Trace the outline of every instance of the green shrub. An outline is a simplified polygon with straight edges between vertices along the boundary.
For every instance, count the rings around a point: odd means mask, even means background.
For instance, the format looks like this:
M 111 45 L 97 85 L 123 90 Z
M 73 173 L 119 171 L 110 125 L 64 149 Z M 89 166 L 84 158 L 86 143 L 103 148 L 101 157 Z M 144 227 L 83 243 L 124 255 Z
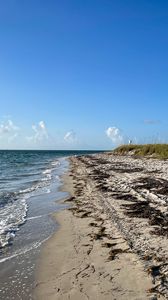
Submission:
M 151 156 L 155 158 L 166 159 L 168 159 L 168 144 L 148 144 L 144 145 L 123 145 L 113 150 L 113 153 L 118 154 L 128 154 L 131 152 L 132 155 L 141 156 Z

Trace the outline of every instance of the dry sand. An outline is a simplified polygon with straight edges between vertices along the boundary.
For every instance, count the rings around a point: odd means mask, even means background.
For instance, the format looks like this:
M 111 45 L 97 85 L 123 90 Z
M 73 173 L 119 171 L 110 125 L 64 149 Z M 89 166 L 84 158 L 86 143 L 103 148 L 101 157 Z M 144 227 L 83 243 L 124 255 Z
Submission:
M 161 188 L 155 183 L 153 187 L 151 182 L 146 186 L 136 187 L 139 183 L 143 185 L 139 177 L 149 183 L 147 177 L 156 179 L 154 174 L 158 171 L 159 178 L 163 179 L 165 164 L 134 159 L 132 158 L 112 157 L 106 154 L 91 156 L 72 158 L 70 172 L 65 179 L 66 184 L 64 188 L 73 195 L 68 200 L 72 207 L 56 214 L 55 218 L 60 225 L 59 229 L 45 245 L 42 251 L 37 271 L 34 299 L 38 300 L 69 299 L 100 299 L 123 300 L 132 299 L 136 300 L 159 299 L 167 299 L 167 269 L 165 269 L 167 258 L 167 235 L 166 222 L 162 227 L 154 222 L 167 212 L 164 203 L 166 198 L 158 195 L 154 187 Z M 151 221 L 150 212 L 153 217 L 153 228 L 149 222 Z M 146 200 L 151 198 L 151 204 Z M 154 207 L 157 202 L 157 211 Z M 156 231 L 151 234 L 151 230 Z

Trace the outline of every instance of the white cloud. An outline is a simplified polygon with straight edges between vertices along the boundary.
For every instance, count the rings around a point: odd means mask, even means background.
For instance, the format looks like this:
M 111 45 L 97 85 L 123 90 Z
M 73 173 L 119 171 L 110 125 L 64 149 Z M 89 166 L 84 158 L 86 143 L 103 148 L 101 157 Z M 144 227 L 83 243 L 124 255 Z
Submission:
M 9 142 L 13 141 L 18 135 L 18 132 L 20 129 L 18 126 L 14 125 L 13 121 L 11 119 L 7 119 L 9 120 L 6 120 L 0 123 L 0 137 L 1 139 L 5 139 Z
M 124 137 L 121 132 L 120 129 L 119 129 L 116 127 L 109 127 L 109 129 L 108 127 L 106 131 L 105 131 L 108 138 L 112 140 L 111 141 L 114 143 L 112 144 L 119 145 L 123 143 L 124 143 Z
M 1 136 L 5 134 L 19 130 L 19 127 L 15 126 L 11 120 L 9 120 L 2 122 L 0 125 L 0 134 Z
M 69 143 L 73 143 L 77 141 L 76 133 L 72 130 L 68 132 L 67 132 L 64 137 L 64 140 Z
M 32 129 L 34 132 L 35 133 L 31 136 L 27 137 L 27 139 L 28 141 L 37 143 L 47 139 L 49 138 L 48 132 L 44 121 L 40 121 L 37 125 L 32 124 Z

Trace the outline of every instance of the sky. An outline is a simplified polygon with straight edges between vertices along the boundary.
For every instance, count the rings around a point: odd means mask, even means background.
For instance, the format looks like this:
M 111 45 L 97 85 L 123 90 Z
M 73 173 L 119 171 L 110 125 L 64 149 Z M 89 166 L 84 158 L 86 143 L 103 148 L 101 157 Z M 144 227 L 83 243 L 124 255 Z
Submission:
M 60 0 L 0 0 L 0 149 L 111 149 L 130 140 L 134 143 L 168 142 L 168 4 L 168 0 Z

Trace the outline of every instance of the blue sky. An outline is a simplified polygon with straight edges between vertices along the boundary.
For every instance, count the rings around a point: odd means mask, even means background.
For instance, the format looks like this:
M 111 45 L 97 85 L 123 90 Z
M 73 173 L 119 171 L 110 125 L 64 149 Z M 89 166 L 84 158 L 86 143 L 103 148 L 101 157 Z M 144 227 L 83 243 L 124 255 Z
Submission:
M 168 122 L 167 118 L 168 100 L 168 1 L 144 0 L 139 1 L 123 0 L 31 0 L 27 1 L 19 0 L 0 1 L 0 148 L 65 149 L 109 149 L 130 139 L 136 142 L 168 142 Z

